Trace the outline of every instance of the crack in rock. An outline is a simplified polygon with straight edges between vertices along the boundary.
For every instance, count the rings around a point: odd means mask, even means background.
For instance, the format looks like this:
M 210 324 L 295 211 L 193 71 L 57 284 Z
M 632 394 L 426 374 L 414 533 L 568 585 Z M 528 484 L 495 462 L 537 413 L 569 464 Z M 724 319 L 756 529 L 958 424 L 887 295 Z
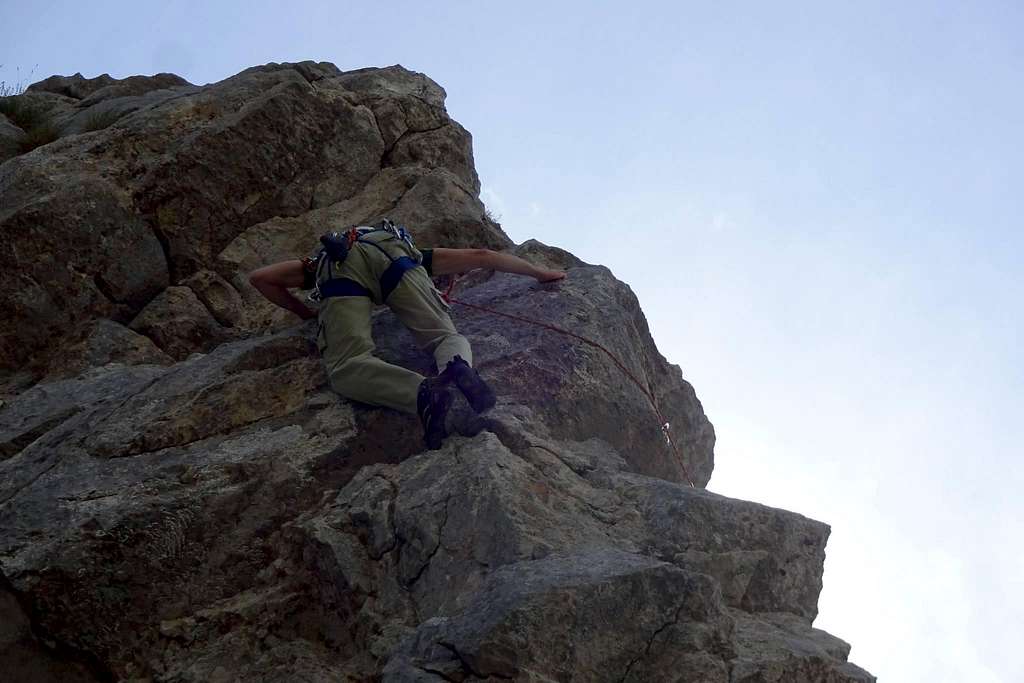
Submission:
M 442 539 L 443 533 L 448 521 L 449 511 L 449 503 L 452 497 L 450 494 L 445 498 L 444 505 L 444 515 L 438 531 L 437 543 L 416 574 L 408 583 L 406 587 L 410 591 L 424 573 L 442 546 Z
M 390 148 L 385 151 L 381 158 L 381 168 L 391 167 L 391 163 L 390 156 L 404 140 L 415 135 L 425 134 L 438 131 L 450 126 L 450 123 L 446 122 L 437 126 L 420 130 L 408 129 L 397 138 Z
M 428 666 L 417 666 L 420 670 L 432 675 L 436 676 L 445 681 L 448 681 L 452 683 L 460 683 L 459 679 L 451 677 L 440 671 L 433 669 Z
M 108 410 L 94 422 L 91 422 L 89 430 L 79 438 L 76 444 L 88 452 L 85 443 L 89 436 L 114 415 L 131 400 L 141 395 L 147 391 L 158 382 L 166 377 L 168 373 L 162 373 L 148 381 L 137 390 L 126 397 Z M 109 406 L 102 406 L 105 408 Z
M 27 489 L 34 485 L 36 481 L 56 467 L 59 463 L 60 459 L 55 457 L 51 464 L 40 472 L 29 481 L 14 491 L 8 496 L 2 500 L 0 500 L 0 507 L 4 506 Z
M 368 553 L 371 558 L 376 561 L 380 561 L 387 555 L 395 550 L 399 544 L 397 531 L 394 520 L 394 506 L 395 500 L 398 494 L 398 489 L 395 483 L 391 480 L 379 473 L 376 473 L 370 478 L 383 480 L 390 490 L 391 495 L 388 499 L 386 511 L 387 517 L 387 525 L 390 538 L 390 543 L 381 550 L 377 555 L 368 549 Z
M 495 672 L 484 673 L 474 668 L 463 655 L 454 644 L 438 641 L 437 644 L 441 647 L 451 652 L 458 660 L 462 668 L 472 676 L 480 679 L 495 678 L 506 680 L 514 680 L 515 677 Z
M 654 631 L 648 640 L 647 644 L 643 652 L 629 662 L 624 672 L 620 678 L 618 683 L 624 683 L 627 679 L 632 668 L 640 661 L 649 655 L 655 641 L 660 634 L 670 627 L 678 624 L 684 605 L 680 604 L 677 608 L 674 616 L 672 620 L 664 624 Z
M 48 418 L 43 422 L 4 443 L 0 443 L 0 461 L 14 457 L 51 431 L 80 412 L 82 408 L 78 406 L 71 406 Z

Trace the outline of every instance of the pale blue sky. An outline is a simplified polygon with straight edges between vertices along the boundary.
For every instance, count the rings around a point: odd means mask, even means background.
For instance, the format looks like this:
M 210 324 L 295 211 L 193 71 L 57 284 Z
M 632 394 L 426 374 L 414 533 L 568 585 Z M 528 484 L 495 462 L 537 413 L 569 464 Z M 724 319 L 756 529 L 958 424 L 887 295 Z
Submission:
M 887 681 L 1024 681 L 1024 665 L 1014 654 L 1024 634 L 1024 551 L 1021 546 L 1022 334 L 1021 234 L 1024 97 L 1024 11 L 1016 3 L 608 3 L 604 2 L 268 3 L 138 3 L 110 2 L 29 4 L 0 0 L 0 78 L 12 81 L 35 66 L 34 81 L 53 73 L 124 76 L 170 70 L 195 83 L 217 81 L 253 64 L 310 59 L 331 61 L 344 69 L 397 63 L 428 74 L 447 89 L 449 112 L 472 132 L 485 201 L 517 242 L 534 236 L 609 267 L 637 291 L 661 349 L 693 383 L 720 435 L 712 490 L 791 509 L 833 524 L 818 624 L 853 643 L 852 659 Z

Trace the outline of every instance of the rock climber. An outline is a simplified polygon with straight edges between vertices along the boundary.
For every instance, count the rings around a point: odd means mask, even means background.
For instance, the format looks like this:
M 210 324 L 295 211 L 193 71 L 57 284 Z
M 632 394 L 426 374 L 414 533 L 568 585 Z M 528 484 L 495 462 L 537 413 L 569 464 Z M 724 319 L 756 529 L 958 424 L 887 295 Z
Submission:
M 280 262 L 252 271 L 248 280 L 267 300 L 306 319 L 319 316 L 317 342 L 333 389 L 344 397 L 419 415 L 427 449 L 438 449 L 447 434 L 445 419 L 454 399 L 452 384 L 463 393 L 473 410 L 480 413 L 493 406 L 496 399 L 492 390 L 472 366 L 472 352 L 467 339 L 458 333 L 448 313 L 449 307 L 435 287 L 430 277 L 461 273 L 478 268 L 531 276 L 543 283 L 564 279 L 565 272 L 540 268 L 514 255 L 483 249 L 438 248 L 417 250 L 406 230 L 386 220 L 378 227 L 361 227 L 322 236 L 322 247 L 311 257 Z M 370 318 L 374 305 L 387 304 L 424 350 L 433 353 L 440 375 L 428 378 L 375 357 Z M 289 288 L 312 289 L 311 300 L 320 301 L 317 313 L 291 293 Z

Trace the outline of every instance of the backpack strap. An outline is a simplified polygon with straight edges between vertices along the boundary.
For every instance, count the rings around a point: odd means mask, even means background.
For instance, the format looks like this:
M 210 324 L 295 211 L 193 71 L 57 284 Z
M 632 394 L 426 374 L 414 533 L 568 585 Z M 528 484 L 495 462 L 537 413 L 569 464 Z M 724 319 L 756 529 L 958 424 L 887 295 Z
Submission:
M 398 285 L 406 272 L 420 265 L 416 260 L 408 256 L 403 256 L 392 260 L 390 265 L 384 272 L 381 277 L 380 281 L 382 300 L 386 301 L 390 295 Z
M 343 278 L 335 278 L 324 281 L 318 288 L 321 299 L 325 298 L 349 296 L 364 296 L 372 299 L 371 292 L 366 288 L 354 280 L 342 277 Z

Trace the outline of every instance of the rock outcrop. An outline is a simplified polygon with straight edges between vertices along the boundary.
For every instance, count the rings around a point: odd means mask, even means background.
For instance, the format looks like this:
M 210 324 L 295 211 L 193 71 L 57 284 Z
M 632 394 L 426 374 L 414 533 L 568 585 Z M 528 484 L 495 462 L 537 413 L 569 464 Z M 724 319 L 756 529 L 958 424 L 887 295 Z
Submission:
M 212 86 L 195 87 L 169 74 L 131 79 L 52 77 L 28 90 L 62 125 L 59 139 L 0 163 L 0 309 L 7 323 L 0 334 L 3 398 L 0 422 L 0 663 L 22 680 L 229 681 L 240 680 L 862 682 L 875 679 L 848 661 L 849 645 L 814 628 L 828 526 L 792 513 L 704 491 L 713 471 L 714 432 L 692 388 L 657 350 L 635 295 L 607 270 L 535 241 L 515 246 L 483 210 L 469 134 L 448 116 L 440 86 L 400 67 L 342 72 L 327 63 L 258 66 Z M 550 329 L 456 304 L 452 317 L 473 344 L 476 366 L 500 393 L 497 406 L 479 419 L 458 405 L 458 432 L 438 451 L 424 452 L 417 418 L 342 400 L 327 388 L 314 341 L 315 327 L 269 305 L 247 283 L 246 272 L 267 262 L 306 254 L 323 231 L 387 217 L 411 226 L 420 244 L 509 249 L 534 262 L 569 271 L 566 281 L 544 285 L 516 275 L 477 272 L 459 282 L 457 300 L 566 329 L 603 345 L 645 387 L 641 390 L 605 352 Z M 428 374 L 432 362 L 386 309 L 373 315 L 380 356 Z M 683 455 L 681 464 L 667 446 L 647 393 L 654 397 Z M 116 112 L 112 125 L 84 133 L 83 115 Z

